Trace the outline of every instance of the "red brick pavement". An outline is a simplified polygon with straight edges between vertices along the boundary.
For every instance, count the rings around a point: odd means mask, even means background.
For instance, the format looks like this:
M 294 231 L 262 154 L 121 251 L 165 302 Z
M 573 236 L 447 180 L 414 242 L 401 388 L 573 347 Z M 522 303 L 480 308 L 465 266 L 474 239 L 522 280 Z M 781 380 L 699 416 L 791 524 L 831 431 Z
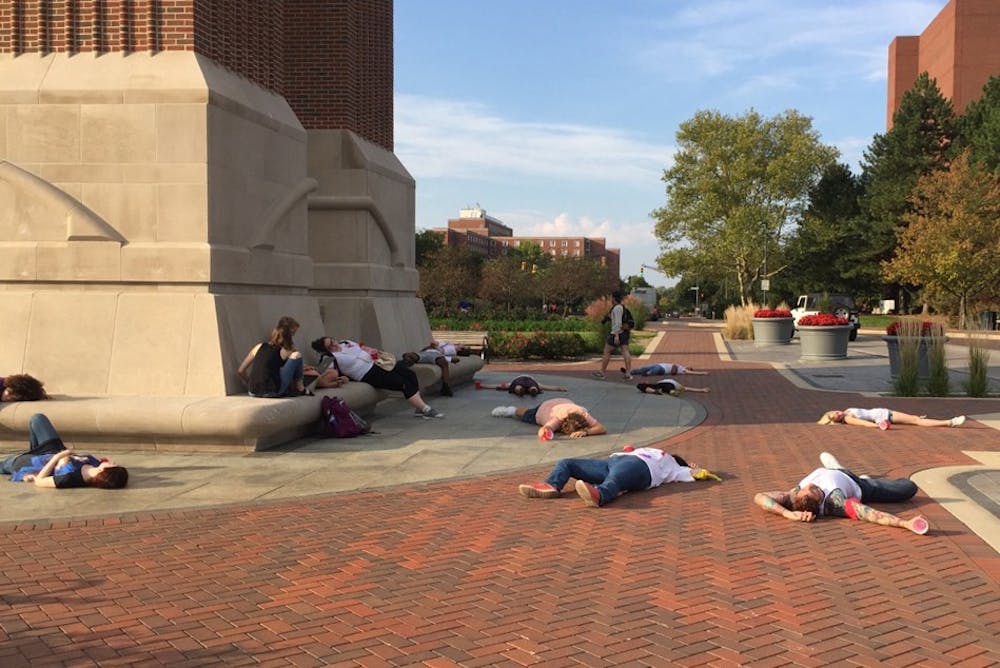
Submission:
M 670 331 L 660 357 L 711 369 L 712 376 L 696 379 L 714 391 L 697 397 L 709 409 L 706 423 L 672 441 L 668 447 L 724 474 L 725 482 L 670 485 L 626 496 L 605 509 L 586 508 L 573 493 L 557 500 L 528 500 L 516 495 L 516 483 L 543 477 L 544 471 L 218 509 L 157 513 L 91 521 L 0 527 L 0 666 L 79 665 L 451 666 L 792 665 L 980 666 L 1000 664 L 1000 559 L 984 543 L 923 494 L 895 509 L 905 516 L 925 512 L 933 527 L 929 536 L 838 519 L 804 525 L 768 515 L 751 504 L 754 491 L 787 488 L 816 465 L 819 450 L 831 449 L 858 471 L 904 476 L 925 467 L 969 463 L 960 450 L 997 448 L 996 434 L 973 422 L 960 429 L 899 428 L 886 432 L 814 425 L 822 410 L 852 403 L 852 395 L 799 391 L 764 365 L 719 362 L 706 331 Z M 940 400 L 899 400 L 892 403 L 909 412 L 942 413 Z M 947 412 L 984 411 L 984 403 L 949 399 Z

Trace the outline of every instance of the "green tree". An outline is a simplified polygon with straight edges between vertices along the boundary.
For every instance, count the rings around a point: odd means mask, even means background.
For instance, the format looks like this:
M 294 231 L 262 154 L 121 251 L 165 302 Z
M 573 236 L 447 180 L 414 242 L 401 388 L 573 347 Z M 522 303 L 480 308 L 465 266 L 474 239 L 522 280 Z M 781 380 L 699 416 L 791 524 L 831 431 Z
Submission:
M 981 163 L 970 161 L 966 152 L 953 161 L 950 170 L 930 172 L 919 180 L 911 200 L 913 211 L 904 216 L 908 224 L 900 233 L 900 242 L 894 256 L 884 266 L 888 277 L 924 286 L 933 295 L 950 297 L 953 310 L 959 313 L 959 326 L 964 328 L 969 307 L 974 300 L 995 301 L 1000 290 L 1000 209 L 1000 176 L 987 170 Z
M 893 116 L 893 127 L 884 134 L 877 134 L 864 154 L 862 165 L 862 182 L 864 193 L 861 199 L 862 211 L 869 224 L 867 265 L 877 265 L 890 257 L 896 244 L 899 228 L 905 224 L 905 216 L 913 211 L 910 197 L 919 178 L 930 172 L 947 168 L 956 132 L 956 121 L 951 103 L 942 96 L 935 81 L 924 71 L 917 79 L 912 88 L 902 96 L 899 108 Z M 902 299 L 897 299 L 898 306 L 903 307 Z
M 428 258 L 435 252 L 444 246 L 444 237 L 442 233 L 432 230 L 421 230 L 415 234 L 415 263 L 418 268 L 426 263 Z
M 489 260 L 483 265 L 479 292 L 479 296 L 492 302 L 504 304 L 509 313 L 512 305 L 525 303 L 537 294 L 532 275 L 529 271 L 521 269 L 523 260 L 512 253 Z
M 540 277 L 540 288 L 546 301 L 553 301 L 562 306 L 564 316 L 581 302 L 595 299 L 604 293 L 606 278 L 605 269 L 597 262 L 591 259 L 560 256 L 553 258 Z
M 995 172 L 1000 171 L 1000 76 L 994 76 L 986 83 L 981 97 L 968 105 L 965 112 L 959 120 L 960 140 L 959 144 L 970 149 L 972 159 L 983 163 L 986 168 Z
M 474 297 L 479 280 L 483 258 L 463 247 L 451 246 L 444 246 L 431 254 L 419 269 L 420 281 L 419 296 L 432 306 L 442 309 L 454 309 L 460 301 Z
M 629 275 L 625 281 L 625 291 L 629 292 L 636 287 L 652 287 L 642 275 Z
M 821 143 L 808 118 L 792 110 L 768 119 L 752 111 L 735 118 L 713 111 L 701 111 L 682 124 L 677 134 L 678 150 L 672 167 L 664 172 L 667 200 L 666 206 L 653 212 L 657 235 L 664 250 L 657 262 L 669 275 L 688 274 L 711 277 L 721 283 L 729 277 L 743 304 L 750 300 L 756 281 L 780 272 L 779 258 L 786 226 L 798 219 L 806 204 L 809 190 L 816 184 L 825 168 L 836 160 L 837 150 Z

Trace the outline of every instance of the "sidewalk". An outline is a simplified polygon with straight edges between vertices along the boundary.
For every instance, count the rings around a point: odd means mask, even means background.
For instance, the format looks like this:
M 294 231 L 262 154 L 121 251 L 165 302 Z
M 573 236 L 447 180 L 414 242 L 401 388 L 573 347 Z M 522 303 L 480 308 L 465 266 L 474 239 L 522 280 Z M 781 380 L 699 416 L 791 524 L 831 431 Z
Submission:
M 992 665 L 1000 663 L 1000 557 L 995 549 L 948 509 L 959 504 L 956 492 L 931 492 L 920 476 L 936 470 L 959 490 L 987 490 L 974 505 L 990 521 L 988 478 L 1000 468 L 998 432 L 988 424 L 1000 410 L 998 399 L 874 399 L 846 383 L 875 373 L 875 360 L 803 368 L 786 349 L 784 361 L 721 360 L 712 328 L 669 322 L 651 360 L 677 362 L 712 372 L 681 380 L 713 392 L 673 399 L 641 394 L 622 380 L 593 381 L 594 364 L 490 365 L 482 379 L 508 378 L 523 369 L 565 385 L 617 435 L 540 444 L 529 426 L 487 415 L 510 395 L 463 387 L 454 399 L 432 399 L 445 420 L 415 420 L 404 403 L 379 406 L 375 436 L 347 441 L 316 441 L 295 449 L 242 456 L 118 458 L 134 473 L 132 490 L 27 490 L 12 483 L 0 487 L 3 589 L 0 605 L 0 665 L 245 665 L 442 666 L 801 665 Z M 789 488 L 817 464 L 820 450 L 830 450 L 860 474 L 914 476 L 922 490 L 912 501 L 890 508 L 902 517 L 924 514 L 933 528 L 928 536 L 840 519 L 801 524 L 765 513 L 751 504 L 754 492 Z M 724 483 L 675 484 L 625 496 L 607 508 L 588 509 L 572 492 L 556 500 L 526 500 L 516 493 L 517 483 L 544 478 L 553 459 L 652 441 L 722 474 Z M 814 424 L 825 409 L 885 402 L 910 413 L 979 415 L 961 428 L 871 430 Z

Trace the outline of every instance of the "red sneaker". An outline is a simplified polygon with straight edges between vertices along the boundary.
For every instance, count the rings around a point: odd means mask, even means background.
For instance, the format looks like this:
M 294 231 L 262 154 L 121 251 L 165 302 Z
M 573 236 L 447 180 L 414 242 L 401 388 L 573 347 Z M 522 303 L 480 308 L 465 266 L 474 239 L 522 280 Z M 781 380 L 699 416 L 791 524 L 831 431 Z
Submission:
M 530 484 L 521 484 L 519 487 L 519 493 L 528 498 L 555 498 L 561 496 L 561 491 L 546 483 L 532 483 Z
M 575 488 L 578 494 L 585 504 L 592 507 L 600 507 L 600 492 L 595 486 L 578 479 L 575 484 Z

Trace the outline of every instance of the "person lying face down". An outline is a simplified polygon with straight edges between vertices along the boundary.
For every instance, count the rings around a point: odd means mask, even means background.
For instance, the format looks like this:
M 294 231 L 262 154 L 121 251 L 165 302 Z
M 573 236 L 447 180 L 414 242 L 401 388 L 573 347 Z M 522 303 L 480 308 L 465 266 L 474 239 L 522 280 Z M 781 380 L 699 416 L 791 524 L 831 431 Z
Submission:
M 561 432 L 572 438 L 601 435 L 606 433 L 606 428 L 589 414 L 588 410 L 565 398 L 548 399 L 534 408 L 507 406 L 499 406 L 492 410 L 493 417 L 513 417 L 527 423 L 539 425 L 538 438 L 546 441 L 551 439 L 556 431 Z

